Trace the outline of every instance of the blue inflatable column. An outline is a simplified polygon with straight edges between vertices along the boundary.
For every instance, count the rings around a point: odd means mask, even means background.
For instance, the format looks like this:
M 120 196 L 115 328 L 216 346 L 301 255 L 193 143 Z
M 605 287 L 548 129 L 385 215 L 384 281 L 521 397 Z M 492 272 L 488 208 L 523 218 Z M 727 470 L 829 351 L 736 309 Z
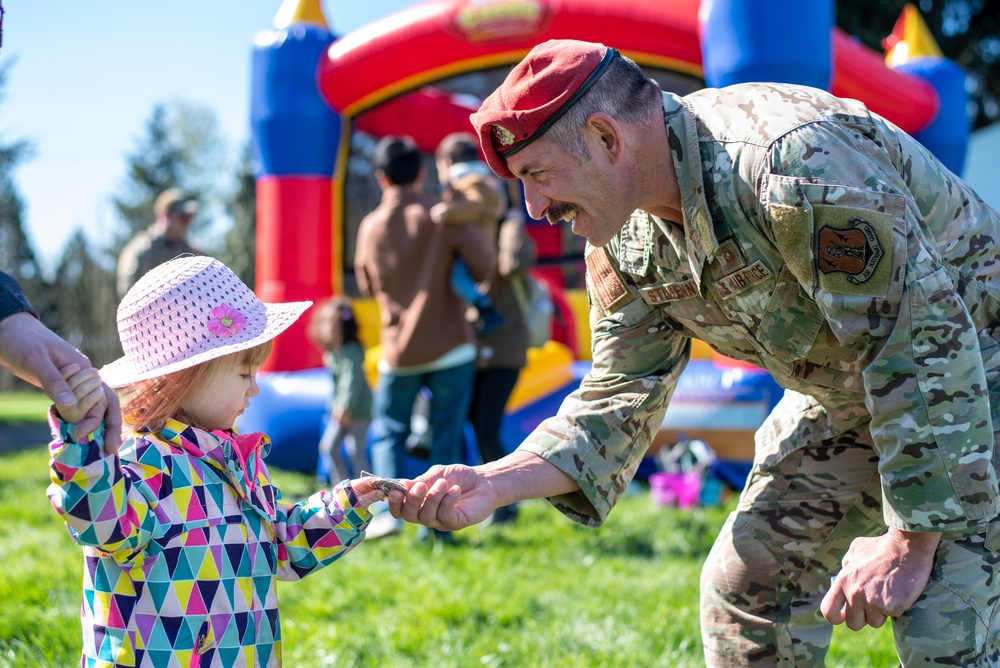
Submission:
M 828 90 L 832 79 L 832 52 L 831 33 L 834 23 L 834 0 L 704 0 L 699 13 L 703 67 L 706 83 L 709 87 L 720 87 L 738 83 L 764 81 L 801 84 Z
M 251 117 L 254 149 L 260 169 L 257 180 L 257 293 L 263 301 L 276 302 L 308 300 L 317 301 L 331 294 L 334 238 L 331 226 L 331 188 L 342 124 L 339 114 L 325 103 L 317 88 L 317 65 L 334 38 L 325 27 L 299 22 L 257 35 L 252 62 Z M 304 317 L 276 340 L 264 370 L 284 371 L 311 368 L 320 364 L 320 353 L 306 342 Z
M 938 113 L 931 124 L 913 136 L 928 149 L 953 173 L 961 176 L 964 165 L 971 128 L 967 110 L 968 96 L 965 86 L 966 76 L 964 70 L 954 62 L 947 59 L 928 56 L 917 58 L 893 68 L 925 79 L 937 90 L 940 102 Z
M 273 29 L 257 34 L 252 55 L 251 116 L 254 149 L 259 165 L 257 184 L 257 293 L 265 303 L 322 299 L 330 295 L 334 240 L 331 225 L 332 180 L 342 128 L 341 116 L 326 104 L 317 87 L 317 67 L 334 39 L 321 13 L 319 0 L 286 0 Z M 317 449 L 327 404 L 333 392 L 329 373 L 321 367 L 320 352 L 306 340 L 305 332 L 309 312 L 278 338 L 258 381 L 260 392 L 237 424 L 243 432 L 259 431 L 268 433 L 273 440 L 268 465 L 306 472 L 316 471 Z

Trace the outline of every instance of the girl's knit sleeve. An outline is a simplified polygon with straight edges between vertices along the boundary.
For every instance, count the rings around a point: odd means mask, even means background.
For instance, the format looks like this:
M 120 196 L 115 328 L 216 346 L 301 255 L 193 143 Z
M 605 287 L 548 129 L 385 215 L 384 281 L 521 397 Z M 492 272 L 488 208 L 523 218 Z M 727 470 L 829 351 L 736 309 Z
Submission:
M 53 407 L 48 414 L 53 439 L 50 445 L 50 484 L 47 491 L 50 502 L 65 522 L 75 543 L 94 547 L 109 553 L 131 553 L 144 547 L 159 530 L 159 523 L 155 513 L 156 498 L 144 481 L 142 473 L 122 464 L 117 454 L 109 455 L 103 451 L 104 427 L 76 442 L 73 433 L 76 426 L 62 421 Z
M 362 542 L 365 530 L 372 517 L 371 513 L 361 505 L 349 481 L 343 481 L 330 490 L 324 490 L 310 496 L 307 500 L 293 504 L 282 501 L 279 490 L 275 489 L 277 502 L 275 530 L 278 547 L 278 560 L 277 577 L 282 580 L 294 580 L 299 579 L 334 562 Z

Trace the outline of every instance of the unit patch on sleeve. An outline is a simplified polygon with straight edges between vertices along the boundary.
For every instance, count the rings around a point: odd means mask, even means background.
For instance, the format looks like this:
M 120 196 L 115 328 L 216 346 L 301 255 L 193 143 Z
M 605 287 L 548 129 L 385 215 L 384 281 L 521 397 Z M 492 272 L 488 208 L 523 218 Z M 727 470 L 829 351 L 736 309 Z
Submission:
M 586 257 L 586 263 L 589 279 L 595 295 L 607 313 L 615 312 L 634 298 L 625 286 L 622 278 L 608 257 L 608 251 L 604 248 L 592 248 Z
M 872 210 L 814 204 L 816 226 L 815 249 L 816 266 L 821 287 L 831 292 L 848 293 L 869 296 L 886 296 L 891 265 L 891 243 L 892 217 L 888 213 Z

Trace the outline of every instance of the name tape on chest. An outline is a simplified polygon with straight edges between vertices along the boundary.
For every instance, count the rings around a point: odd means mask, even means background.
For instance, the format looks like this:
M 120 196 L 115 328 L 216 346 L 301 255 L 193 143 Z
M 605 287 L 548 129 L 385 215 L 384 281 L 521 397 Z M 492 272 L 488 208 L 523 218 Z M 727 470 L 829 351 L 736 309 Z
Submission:
M 699 294 L 695 281 L 691 279 L 688 279 L 683 281 L 669 284 L 645 287 L 640 289 L 640 293 L 644 301 L 651 305 L 658 305 L 674 301 L 691 298 Z
M 710 289 L 715 298 L 720 300 L 726 299 L 740 293 L 756 284 L 768 279 L 774 274 L 764 265 L 758 261 L 753 264 L 732 274 L 717 279 Z

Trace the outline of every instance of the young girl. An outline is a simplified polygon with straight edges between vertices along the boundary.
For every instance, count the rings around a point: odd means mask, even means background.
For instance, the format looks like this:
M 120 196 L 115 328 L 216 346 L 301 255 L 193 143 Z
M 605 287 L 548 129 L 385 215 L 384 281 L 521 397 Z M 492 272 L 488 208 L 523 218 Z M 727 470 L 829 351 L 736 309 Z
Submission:
M 365 350 L 358 338 L 358 324 L 350 301 L 342 296 L 325 300 L 315 308 L 306 335 L 323 353 L 324 364 L 331 374 L 333 382 L 333 392 L 330 410 L 330 418 L 319 443 L 321 478 L 325 474 L 328 481 L 339 480 L 371 468 L 367 455 L 367 436 L 371 415 L 372 393 L 364 371 Z M 342 445 L 351 458 L 350 467 L 341 452 Z
M 49 412 L 53 435 L 49 498 L 84 551 L 82 623 L 84 666 L 281 666 L 281 638 L 275 580 L 297 580 L 332 563 L 362 541 L 371 516 L 366 507 L 385 497 L 373 478 L 346 481 L 294 504 L 283 501 L 263 461 L 271 445 L 266 434 L 237 434 L 232 425 L 258 391 L 254 374 L 270 352 L 271 340 L 297 319 L 311 303 L 264 304 L 223 264 L 206 257 L 182 257 L 156 267 L 131 288 L 118 308 L 118 328 L 125 356 L 100 371 L 105 382 L 120 391 L 126 438 L 117 455 L 113 443 L 105 451 L 102 432 L 75 440 L 73 423 L 100 399 L 95 372 L 69 367 L 63 372 L 79 401 L 71 416 Z

